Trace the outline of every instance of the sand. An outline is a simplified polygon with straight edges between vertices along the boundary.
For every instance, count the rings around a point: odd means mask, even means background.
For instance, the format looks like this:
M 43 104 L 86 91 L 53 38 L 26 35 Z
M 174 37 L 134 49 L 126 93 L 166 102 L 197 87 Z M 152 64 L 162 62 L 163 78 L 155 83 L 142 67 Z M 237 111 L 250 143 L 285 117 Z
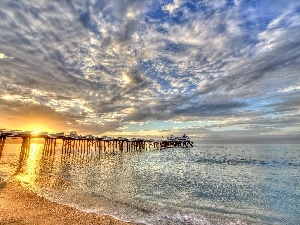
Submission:
M 57 225 L 64 224 L 68 225 L 73 224 L 82 224 L 89 225 L 87 224 L 116 225 L 134 225 L 131 223 L 120 221 L 110 216 L 93 214 L 83 212 L 71 207 L 55 203 L 52 202 L 42 197 L 37 196 L 36 194 L 22 187 L 20 184 L 11 182 L 5 182 L 0 180 L 0 225 L 8 224 L 11 225 L 25 225 L 29 224 L 46 225 Z

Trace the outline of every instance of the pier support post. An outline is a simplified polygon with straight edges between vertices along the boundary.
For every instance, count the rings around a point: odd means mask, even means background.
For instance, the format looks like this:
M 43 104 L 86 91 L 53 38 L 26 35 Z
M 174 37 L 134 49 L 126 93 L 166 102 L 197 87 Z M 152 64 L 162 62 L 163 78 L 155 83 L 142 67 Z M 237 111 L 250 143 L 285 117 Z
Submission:
M 1 158 L 4 147 L 5 142 L 6 138 L 6 136 L 0 136 L 0 158 Z
M 30 149 L 30 144 L 31 138 L 29 137 L 24 137 L 22 143 L 20 155 L 20 159 L 23 159 L 27 157 Z
M 51 154 L 55 155 L 56 139 L 49 138 L 45 138 L 44 146 L 43 151 L 44 153 L 42 154 L 47 155 L 53 155 Z

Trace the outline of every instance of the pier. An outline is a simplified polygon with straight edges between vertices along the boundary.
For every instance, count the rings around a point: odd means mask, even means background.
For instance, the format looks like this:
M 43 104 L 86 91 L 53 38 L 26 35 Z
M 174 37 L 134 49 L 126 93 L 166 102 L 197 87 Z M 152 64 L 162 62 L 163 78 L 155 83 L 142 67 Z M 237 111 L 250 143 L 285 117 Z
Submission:
M 70 132 L 70 134 L 61 133 L 51 134 L 47 132 L 41 132 L 37 133 L 26 131 L 24 132 L 20 130 L 12 130 L 0 129 L 0 157 L 1 157 L 7 138 L 22 138 L 21 150 L 20 155 L 27 155 L 30 148 L 31 139 L 44 139 L 44 154 L 49 155 L 56 154 L 58 143 L 58 139 L 61 144 L 61 153 L 65 155 L 84 155 L 108 153 L 127 152 L 140 152 L 144 150 L 159 150 L 167 148 L 188 147 L 193 147 L 193 142 L 189 140 L 189 138 L 172 138 L 165 140 L 144 139 L 136 138 L 132 138 L 130 139 L 121 137 L 113 138 L 105 136 L 101 137 L 90 135 L 83 136 L 79 135 L 75 132 Z

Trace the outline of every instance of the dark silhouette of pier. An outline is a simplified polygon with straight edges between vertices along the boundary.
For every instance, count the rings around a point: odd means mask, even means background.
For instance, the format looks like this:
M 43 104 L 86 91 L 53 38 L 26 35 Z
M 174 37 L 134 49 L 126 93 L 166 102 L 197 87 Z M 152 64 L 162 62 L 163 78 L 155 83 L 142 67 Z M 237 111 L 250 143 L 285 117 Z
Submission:
M 0 139 L 0 156 L 1 158 L 2 154 L 4 148 L 4 145 L 6 140 L 6 136 L 2 136 L 1 134 Z
M 135 138 L 129 139 L 120 137 L 116 138 L 106 137 L 107 136 L 100 137 L 91 135 L 83 136 L 79 135 L 75 132 L 71 132 L 69 135 L 62 133 L 50 134 L 46 132 L 35 133 L 26 131 L 0 129 L 0 158 L 2 154 L 7 137 L 8 138 L 22 138 L 20 157 L 22 158 L 29 153 L 30 147 L 31 139 L 44 139 L 44 155 L 54 155 L 57 149 L 58 141 L 60 139 L 62 154 L 71 156 L 80 155 L 88 155 L 106 153 L 129 152 L 139 152 L 145 150 L 160 150 L 165 148 L 188 147 L 193 147 L 193 143 L 186 135 L 182 136 L 188 138 L 174 138 L 165 140 L 143 139 Z

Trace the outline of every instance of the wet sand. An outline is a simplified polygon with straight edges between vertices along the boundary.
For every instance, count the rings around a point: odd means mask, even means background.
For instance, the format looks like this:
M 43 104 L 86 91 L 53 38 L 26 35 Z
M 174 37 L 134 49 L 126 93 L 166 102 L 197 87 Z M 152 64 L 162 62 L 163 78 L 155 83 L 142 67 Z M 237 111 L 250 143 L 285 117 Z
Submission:
M 87 224 L 116 225 L 134 225 L 131 223 L 120 221 L 110 216 L 93 214 L 83 212 L 71 207 L 51 202 L 45 198 L 37 196 L 36 194 L 24 188 L 19 184 L 11 182 L 5 182 L 0 180 L 0 225 L 8 224 L 11 225 L 28 225 L 34 224 L 39 225 L 82 224 L 89 225 Z

